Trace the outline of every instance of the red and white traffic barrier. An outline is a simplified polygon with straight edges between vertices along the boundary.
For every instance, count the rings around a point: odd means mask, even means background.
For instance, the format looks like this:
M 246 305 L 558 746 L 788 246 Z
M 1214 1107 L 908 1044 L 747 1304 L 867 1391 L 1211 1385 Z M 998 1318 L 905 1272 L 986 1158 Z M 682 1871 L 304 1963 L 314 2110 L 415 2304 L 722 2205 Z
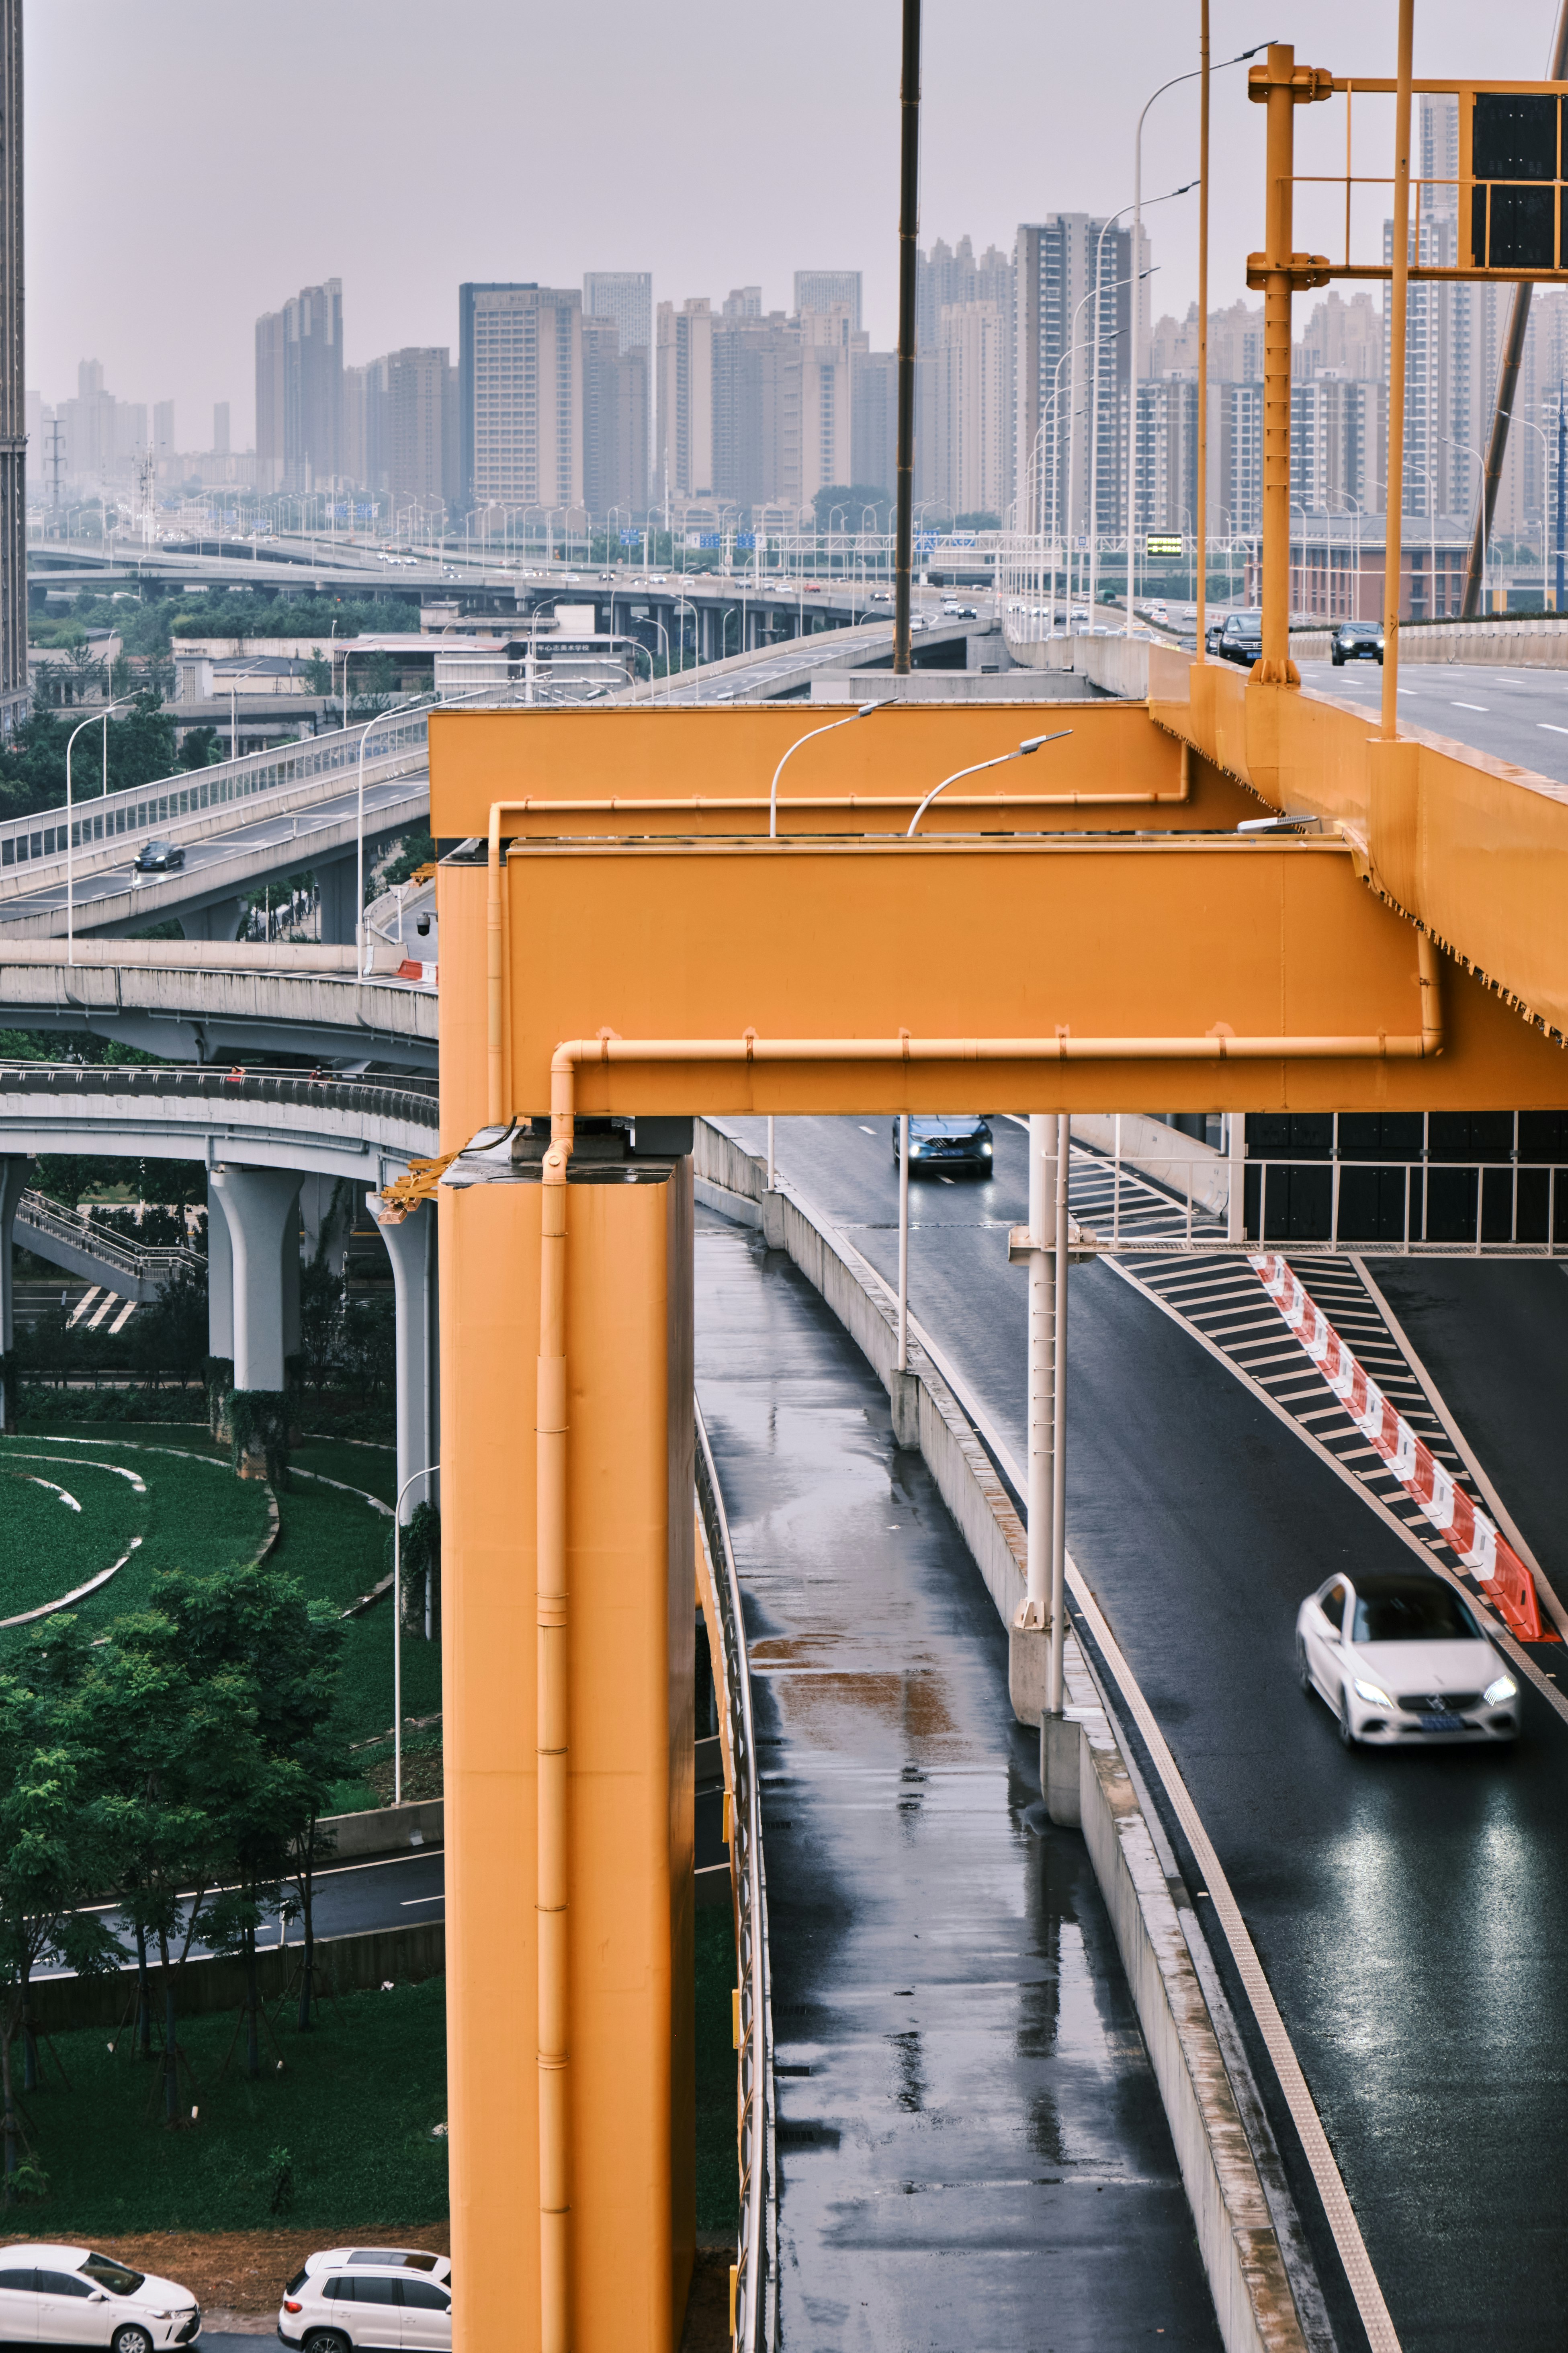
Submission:
M 437 962 L 406 958 L 401 960 L 395 977 L 434 989 L 438 987 L 438 965 Z
M 1455 1481 L 1367 1373 L 1279 1253 L 1251 1256 L 1250 1263 L 1288 1326 L 1359 1430 L 1378 1451 L 1452 1551 L 1486 1590 L 1486 1596 L 1520 1640 L 1540 1641 L 1562 1639 L 1542 1620 L 1531 1575 L 1494 1524 Z

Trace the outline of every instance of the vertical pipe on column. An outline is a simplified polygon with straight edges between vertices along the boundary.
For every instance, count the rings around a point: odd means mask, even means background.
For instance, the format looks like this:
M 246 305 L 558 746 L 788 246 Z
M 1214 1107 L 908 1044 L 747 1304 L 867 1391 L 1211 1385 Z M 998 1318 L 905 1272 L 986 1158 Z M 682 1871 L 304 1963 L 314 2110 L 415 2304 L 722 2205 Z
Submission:
M 566 1485 L 566 1185 L 574 1133 L 574 1074 L 552 1065 L 552 1141 L 542 1163 L 539 1356 L 537 1379 L 537 1864 L 541 2353 L 566 2353 L 569 2341 L 568 1954 L 567 1775 L 568 1747 Z
M 1044 1629 L 1049 1621 L 1051 1608 L 1051 1541 L 1056 1374 L 1056 1265 L 1050 1240 L 1053 1198 L 1056 1124 L 1052 1115 L 1032 1113 L 1029 1122 L 1029 1231 L 1031 1249 L 1028 1270 L 1027 1384 L 1028 1448 L 1026 1512 L 1026 1624 Z
M 898 1294 L 898 1370 L 908 1371 L 909 1182 L 909 1115 L 902 1113 L 900 1116 Z
M 1392 276 L 1390 297 L 1390 351 L 1385 503 L 1386 522 L 1384 596 L 1384 649 L 1382 681 L 1381 733 L 1386 740 L 1397 737 L 1397 685 L 1405 453 L 1406 327 L 1410 218 L 1410 169 L 1414 0 L 1399 0 Z
M 1246 1113 L 1233 1111 L 1228 1116 L 1228 1170 L 1226 1240 L 1235 1244 L 1245 1239 L 1245 1198 Z
M 1053 1411 L 1051 1482 L 1050 1630 L 1047 1713 L 1059 1717 L 1064 1706 L 1067 1335 L 1068 1248 L 1068 1189 L 1070 1150 L 1070 1119 L 1064 1113 L 1057 1118 L 1055 1184 L 1055 1229 L 1053 1322 Z

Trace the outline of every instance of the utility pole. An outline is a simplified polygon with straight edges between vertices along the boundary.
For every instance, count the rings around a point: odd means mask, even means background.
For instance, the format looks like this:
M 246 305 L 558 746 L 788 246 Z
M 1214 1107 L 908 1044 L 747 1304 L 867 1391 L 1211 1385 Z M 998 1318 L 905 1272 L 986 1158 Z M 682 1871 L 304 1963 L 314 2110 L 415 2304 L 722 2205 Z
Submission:
M 921 0 L 903 0 L 900 242 L 900 296 L 896 475 L 895 592 L 893 671 L 907 676 L 911 669 L 910 626 L 913 497 L 912 491 L 916 340 L 916 242 L 918 235 Z

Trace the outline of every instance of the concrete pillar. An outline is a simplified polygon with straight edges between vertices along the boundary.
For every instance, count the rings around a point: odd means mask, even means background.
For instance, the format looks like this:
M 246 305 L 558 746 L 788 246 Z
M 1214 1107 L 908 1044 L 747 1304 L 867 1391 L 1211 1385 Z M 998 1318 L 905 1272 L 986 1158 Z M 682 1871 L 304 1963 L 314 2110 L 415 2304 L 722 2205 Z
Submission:
M 332 864 L 314 868 L 321 893 L 321 939 L 323 944 L 352 946 L 355 942 L 358 910 L 355 905 L 357 877 L 356 854 L 352 854 Z
M 207 1183 L 208 1355 L 221 1361 L 232 1361 L 234 1354 L 234 1286 L 233 1256 L 222 1198 L 210 1171 Z
M 300 1343 L 300 1295 L 301 1240 L 299 1208 L 297 1199 L 293 1212 L 285 1219 L 281 1238 L 280 1288 L 284 1360 L 298 1355 Z
M 184 913 L 180 918 L 183 934 L 187 941 L 233 942 L 237 936 L 243 911 L 242 900 L 237 895 L 217 901 L 199 910 Z
M 31 1164 L 25 1155 L 0 1155 L 0 1360 L 8 1359 L 14 1345 L 13 1294 L 13 1235 L 16 1210 Z M 0 1361 L 0 1430 L 14 1428 L 16 1418 L 5 1372 L 4 1361 Z
M 298 1172 L 226 1166 L 213 1170 L 210 1181 L 221 1197 L 233 1258 L 233 1353 L 235 1390 L 280 1393 L 285 1386 L 286 1328 L 281 1256 L 285 1230 L 297 1237 L 297 1198 L 301 1179 Z
M 435 1212 L 423 1202 L 398 1224 L 381 1221 L 381 1196 L 372 1192 L 365 1198 L 389 1253 L 395 1287 L 397 1485 L 402 1500 L 400 1517 L 405 1525 L 421 1501 L 434 1501 L 434 1481 L 417 1476 L 436 1461 L 434 1408 L 436 1372 L 436 1320 L 434 1311 Z

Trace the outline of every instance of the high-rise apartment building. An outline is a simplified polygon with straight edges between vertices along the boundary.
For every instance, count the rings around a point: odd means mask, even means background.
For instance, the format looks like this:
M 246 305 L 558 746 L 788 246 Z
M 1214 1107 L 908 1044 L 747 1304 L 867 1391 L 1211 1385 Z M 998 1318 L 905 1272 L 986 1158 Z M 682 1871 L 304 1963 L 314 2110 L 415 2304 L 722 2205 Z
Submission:
M 759 318 L 763 315 L 762 303 L 762 290 L 760 285 L 749 285 L 742 288 L 732 289 L 721 306 L 721 316 L 726 319 L 740 318 Z
M 858 356 L 852 366 L 851 481 L 881 490 L 890 500 L 896 492 L 897 408 L 897 353 L 868 352 Z
M 633 517 L 647 512 L 648 388 L 648 352 L 644 344 L 623 350 L 616 320 L 584 315 L 582 325 L 584 394 L 584 501 L 591 514 L 603 521 L 616 510 L 621 528 L 630 528 Z
M 792 323 L 796 353 L 785 375 L 781 499 L 805 521 L 813 516 L 817 492 L 830 486 L 849 484 L 852 469 L 852 371 L 867 343 L 848 303 L 837 302 L 824 310 L 803 310 Z
M 999 525 L 1005 517 L 1012 470 L 1013 420 L 1010 402 L 1009 326 L 994 301 L 972 301 L 943 306 L 938 317 L 936 348 L 930 357 L 926 423 L 929 438 L 928 468 L 935 505 L 950 516 L 992 514 Z
M 457 440 L 453 376 L 448 347 L 407 347 L 389 353 L 385 359 L 386 408 L 384 448 L 387 489 L 395 504 L 416 503 L 428 510 L 444 509 L 455 486 L 453 479 Z
M 714 493 L 713 394 L 713 343 L 715 322 L 709 298 L 691 298 L 678 311 L 672 302 L 659 303 L 657 313 L 655 465 L 650 494 L 657 504 L 669 498 L 710 498 Z
M 342 470 L 345 481 L 356 487 L 377 491 L 384 490 L 387 482 L 388 360 L 384 356 L 364 364 L 345 367 L 343 381 Z
M 301 290 L 276 313 L 262 315 L 256 327 L 257 448 L 258 486 L 301 491 L 334 486 L 342 474 L 342 281 L 334 279 Z
M 613 321 L 617 330 L 620 352 L 651 348 L 653 337 L 652 273 L 624 271 L 585 271 L 583 285 L 583 311 L 585 317 Z
M 214 455 L 227 456 L 230 448 L 230 403 L 225 401 L 215 404 L 213 408 L 212 451 Z
M 1125 439 L 1134 331 L 1142 351 L 1148 340 L 1148 236 L 1142 237 L 1135 290 L 1132 232 L 1085 214 L 1058 213 L 1018 229 L 1015 253 L 1015 482 L 1024 528 L 1086 534 L 1091 530 L 1089 487 L 1092 451 L 1096 479 L 1092 528 L 1109 535 L 1125 528 Z M 1096 417 L 1089 417 L 1099 357 L 1099 397 Z
M 579 291 L 523 283 L 466 283 L 459 290 L 462 501 L 470 508 L 500 503 L 581 510 L 584 501 L 582 296 Z
M 840 307 L 847 309 L 851 332 L 858 333 L 861 327 L 862 274 L 859 270 L 841 269 L 834 270 L 796 270 L 794 275 L 794 311 L 798 315 L 809 312 L 825 314 Z
M 797 336 L 781 311 L 763 315 L 739 308 L 731 293 L 713 332 L 713 491 L 716 498 L 743 511 L 776 503 L 782 495 L 787 377 L 797 355 Z
M 977 259 L 967 234 L 953 248 L 939 237 L 916 258 L 915 498 L 949 515 L 981 509 L 1004 512 L 1013 494 L 1015 270 L 1012 259 L 993 245 Z M 994 308 L 998 332 L 986 338 L 986 364 L 1005 408 L 1007 421 L 1001 462 L 986 469 L 994 495 L 982 502 L 953 496 L 956 453 L 951 432 L 957 375 L 963 373 L 963 361 L 943 355 L 950 332 L 972 339 L 972 331 L 943 323 L 945 312 L 958 314 L 977 304 Z M 964 470 L 973 474 L 973 443 Z

